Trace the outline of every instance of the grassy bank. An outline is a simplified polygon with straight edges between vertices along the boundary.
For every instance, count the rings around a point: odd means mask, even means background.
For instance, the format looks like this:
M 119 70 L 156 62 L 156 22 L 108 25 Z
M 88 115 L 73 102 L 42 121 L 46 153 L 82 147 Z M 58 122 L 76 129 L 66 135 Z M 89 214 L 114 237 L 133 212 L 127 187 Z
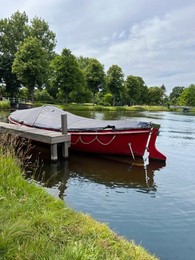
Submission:
M 61 109 L 69 111 L 90 111 L 169 111 L 168 107 L 162 106 L 145 106 L 147 105 L 139 106 L 117 106 L 113 107 L 111 106 L 105 107 L 107 106 L 101 106 L 97 105 L 93 106 L 92 104 L 65 104 L 59 106 Z
M 34 183 L 30 183 L 25 180 L 22 175 L 22 171 L 17 159 L 10 153 L 8 149 L 4 150 L 0 145 L 0 239 L 0 259 L 57 259 L 82 259 L 84 260 L 91 259 L 157 259 L 150 255 L 141 247 L 118 236 L 113 232 L 104 224 L 97 222 L 90 217 L 81 213 L 78 213 L 64 205 L 64 201 L 54 198 L 50 195 L 43 188 L 37 187 Z

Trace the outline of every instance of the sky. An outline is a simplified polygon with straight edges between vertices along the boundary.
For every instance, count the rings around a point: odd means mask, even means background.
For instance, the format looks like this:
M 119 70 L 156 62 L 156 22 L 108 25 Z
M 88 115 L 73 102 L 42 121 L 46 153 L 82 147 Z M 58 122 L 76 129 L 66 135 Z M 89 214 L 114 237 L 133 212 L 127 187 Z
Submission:
M 0 0 L 0 19 L 6 18 L 10 18 L 16 11 L 25 12 L 30 19 L 38 17 L 44 20 L 49 24 L 49 28 L 56 34 L 57 45 L 56 46 L 56 52 L 60 53 L 65 48 L 69 48 L 74 55 L 92 58 L 95 58 L 103 64 L 106 72 L 111 65 L 118 65 L 122 70 L 126 77 L 130 75 L 138 76 L 142 77 L 148 87 L 164 85 L 168 95 L 175 86 L 182 86 L 187 87 L 191 84 L 195 84 L 195 0 L 189 0 L 105 0 L 16 0 Z

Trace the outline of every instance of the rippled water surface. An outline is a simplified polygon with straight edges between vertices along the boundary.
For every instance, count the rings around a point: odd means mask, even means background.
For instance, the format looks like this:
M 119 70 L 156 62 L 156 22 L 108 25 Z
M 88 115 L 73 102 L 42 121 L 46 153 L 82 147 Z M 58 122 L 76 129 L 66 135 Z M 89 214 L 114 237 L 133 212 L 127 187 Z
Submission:
M 157 148 L 167 156 L 167 160 L 166 165 L 152 161 L 147 167 L 143 167 L 143 163 L 140 159 L 133 163 L 131 159 L 124 163 L 120 157 L 117 161 L 112 158 L 105 158 L 80 155 L 76 154 L 70 154 L 68 161 L 61 161 L 56 164 L 46 164 L 45 168 L 47 175 L 47 184 L 49 192 L 57 197 L 59 196 L 71 207 L 79 211 L 89 214 L 97 220 L 105 222 L 114 230 L 119 234 L 129 239 L 133 239 L 137 243 L 142 245 L 161 259 L 195 259 L 195 172 L 194 168 L 195 164 L 195 114 L 185 113 L 157 112 L 127 113 L 128 112 L 112 113 L 94 113 L 87 112 L 84 116 L 105 119 L 123 119 L 132 120 L 136 119 L 140 120 L 151 121 L 161 125 L 160 134 L 157 139 Z

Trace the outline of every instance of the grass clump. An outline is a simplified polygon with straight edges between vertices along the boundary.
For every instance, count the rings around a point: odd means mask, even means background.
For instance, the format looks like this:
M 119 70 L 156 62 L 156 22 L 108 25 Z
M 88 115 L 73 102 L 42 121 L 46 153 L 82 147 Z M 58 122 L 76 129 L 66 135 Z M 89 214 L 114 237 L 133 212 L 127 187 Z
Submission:
M 0 109 L 2 110 L 6 109 L 10 109 L 10 101 L 6 100 L 2 100 L 4 101 L 0 101 Z
M 1 141 L 0 150 L 0 243 L 0 259 L 53 259 L 82 259 L 84 260 L 91 259 L 157 259 L 139 246 L 135 245 L 135 243 L 118 236 L 113 232 L 104 224 L 95 221 L 89 216 L 76 212 L 65 205 L 63 201 L 55 198 L 48 194 L 46 190 L 35 185 L 33 181 L 29 182 L 22 177 L 24 173 L 19 162 L 12 149 L 4 149 Z

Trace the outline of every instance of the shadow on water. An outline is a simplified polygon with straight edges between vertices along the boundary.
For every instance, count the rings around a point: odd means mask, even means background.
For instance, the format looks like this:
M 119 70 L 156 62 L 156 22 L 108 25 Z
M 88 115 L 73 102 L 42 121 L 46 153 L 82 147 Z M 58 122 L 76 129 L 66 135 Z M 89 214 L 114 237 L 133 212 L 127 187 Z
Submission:
M 71 153 L 68 160 L 59 159 L 57 163 L 52 163 L 48 160 L 49 156 L 48 149 L 44 151 L 42 146 L 42 154 L 44 154 L 43 163 L 42 174 L 38 174 L 37 176 L 32 176 L 29 178 L 33 178 L 43 186 L 49 188 L 54 188 L 59 190 L 58 195 L 61 199 L 66 195 L 66 191 L 68 184 L 71 179 L 78 179 L 81 183 L 88 181 L 92 183 L 102 184 L 112 189 L 119 188 L 132 188 L 139 192 L 150 193 L 155 193 L 157 189 L 157 186 L 154 179 L 155 173 L 157 171 L 165 166 L 165 164 L 161 162 L 150 162 L 148 166 L 144 166 L 144 162 L 142 159 L 138 159 L 134 162 L 131 158 L 117 157 L 101 157 L 93 155 L 87 155 L 83 154 Z

